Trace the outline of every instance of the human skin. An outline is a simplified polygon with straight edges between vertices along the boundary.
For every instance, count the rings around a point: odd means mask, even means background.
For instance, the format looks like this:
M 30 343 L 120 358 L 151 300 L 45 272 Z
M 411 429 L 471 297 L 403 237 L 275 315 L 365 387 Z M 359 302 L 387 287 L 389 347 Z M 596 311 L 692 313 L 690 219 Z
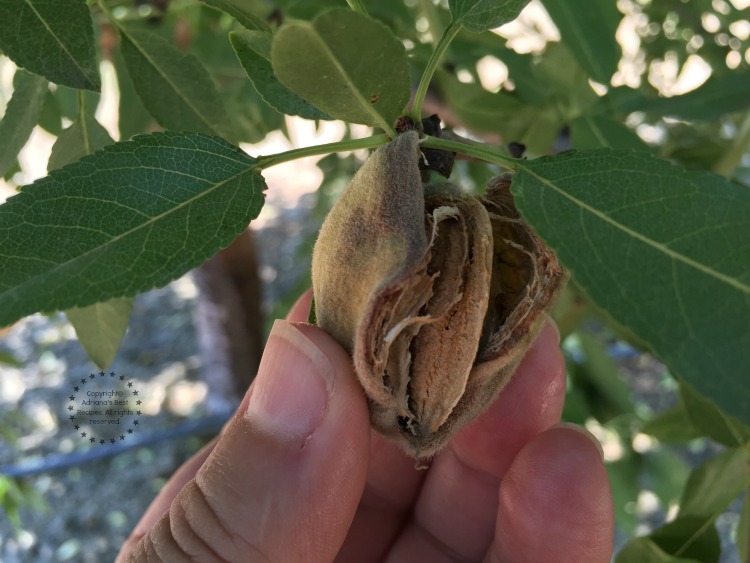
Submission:
M 542 331 L 511 381 L 488 411 L 456 435 L 449 445 L 435 456 L 426 470 L 415 469 L 414 460 L 370 429 L 366 400 L 345 351 L 321 329 L 305 324 L 310 300 L 309 291 L 293 306 L 286 320 L 275 323 L 256 379 L 221 435 L 181 466 L 158 495 L 123 546 L 117 562 L 138 561 L 402 562 L 478 561 L 524 563 L 606 563 L 611 559 L 614 525 L 611 493 L 598 442 L 582 428 L 559 423 L 565 394 L 565 371 L 556 328 L 551 322 Z

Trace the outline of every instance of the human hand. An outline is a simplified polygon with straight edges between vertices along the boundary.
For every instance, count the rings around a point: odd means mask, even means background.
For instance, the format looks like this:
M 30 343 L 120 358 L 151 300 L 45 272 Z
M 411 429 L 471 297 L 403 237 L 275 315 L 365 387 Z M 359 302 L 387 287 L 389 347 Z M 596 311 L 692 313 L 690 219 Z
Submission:
M 428 562 L 455 561 L 589 563 L 610 562 L 614 527 L 611 494 L 599 448 L 585 431 L 559 423 L 565 392 L 565 373 L 556 330 L 551 324 L 544 328 L 511 382 L 488 411 L 464 429 L 432 461 L 427 471 L 414 470 L 414 461 L 370 429 L 365 396 L 356 379 L 348 355 L 332 338 L 316 327 L 277 320 L 268 341 L 257 378 L 219 437 L 183 465 L 163 488 L 123 546 L 117 561 L 171 561 L 358 562 Z M 287 321 L 305 321 L 310 299 L 309 292 L 294 305 Z

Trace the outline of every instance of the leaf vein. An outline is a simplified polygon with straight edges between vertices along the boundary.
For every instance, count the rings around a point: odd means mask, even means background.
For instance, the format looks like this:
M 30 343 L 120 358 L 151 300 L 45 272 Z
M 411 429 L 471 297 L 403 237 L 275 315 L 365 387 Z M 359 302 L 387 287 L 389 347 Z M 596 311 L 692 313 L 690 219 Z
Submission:
M 335 66 L 335 70 L 339 73 L 353 94 L 355 98 L 365 110 L 365 112 L 371 114 L 380 125 L 386 133 L 392 129 L 392 125 L 386 122 L 379 113 L 375 111 L 370 101 L 361 96 L 360 92 L 356 86 L 352 81 L 349 75 L 342 66 L 335 54 L 329 49 L 327 44 L 322 39 L 317 29 L 313 28 L 315 32 L 313 35 L 316 41 L 320 43 L 322 49 L 328 53 Z
M 32 0 L 24 0 L 25 2 L 37 18 L 47 30 L 49 34 L 56 42 L 62 50 L 79 70 L 84 77 L 91 83 L 95 83 L 84 68 L 82 68 L 78 62 L 66 46 L 53 31 L 49 26 L 46 21 L 33 5 Z
M 746 294 L 750 293 L 750 286 L 740 281 L 700 263 L 689 257 L 675 251 L 664 244 L 650 238 L 615 220 L 604 212 L 599 210 L 562 189 L 553 182 L 528 168 L 520 164 L 524 171 L 534 177 L 541 183 L 553 190 L 584 210 L 606 223 L 633 238 L 663 253 L 672 258 L 681 262 L 738 290 Z
M 172 80 L 153 59 L 129 33 L 121 26 L 120 29 L 123 34 L 127 35 L 130 42 L 140 52 L 143 57 L 157 72 L 183 102 L 198 118 L 202 122 L 207 126 L 208 130 L 217 133 L 210 121 L 198 108 L 196 108 L 189 98 L 185 96 Z
M 169 209 L 134 227 L 117 235 L 77 256 L 70 260 L 57 264 L 52 268 L 29 279 L 36 279 L 40 277 L 48 277 L 65 268 L 88 257 L 92 254 L 100 251 L 107 246 L 113 244 L 122 239 L 142 229 L 149 229 L 145 234 L 143 245 L 144 246 L 157 221 L 190 205 L 225 185 L 226 184 L 241 177 L 245 174 L 251 174 L 255 173 L 255 167 L 250 167 L 217 183 L 213 183 L 213 188 L 208 190 L 202 191 L 174 207 Z M 14 293 L 21 290 L 23 286 L 15 286 L 7 290 L 0 293 L 0 298 L 13 298 Z M 146 251 L 145 246 L 142 247 L 139 257 Z M 166 263 L 163 263 L 162 268 L 166 267 Z

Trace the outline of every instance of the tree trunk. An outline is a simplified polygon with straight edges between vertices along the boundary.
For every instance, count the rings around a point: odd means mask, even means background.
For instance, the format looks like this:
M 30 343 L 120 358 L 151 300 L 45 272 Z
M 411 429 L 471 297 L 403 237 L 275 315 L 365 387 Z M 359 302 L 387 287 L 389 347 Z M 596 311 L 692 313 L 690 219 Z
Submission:
M 256 374 L 263 348 L 263 321 L 261 309 L 261 282 L 258 275 L 258 259 L 252 231 L 247 229 L 235 241 L 193 272 L 194 279 L 199 291 L 196 309 L 196 328 L 205 381 L 209 386 L 208 406 L 213 412 L 236 406 Z

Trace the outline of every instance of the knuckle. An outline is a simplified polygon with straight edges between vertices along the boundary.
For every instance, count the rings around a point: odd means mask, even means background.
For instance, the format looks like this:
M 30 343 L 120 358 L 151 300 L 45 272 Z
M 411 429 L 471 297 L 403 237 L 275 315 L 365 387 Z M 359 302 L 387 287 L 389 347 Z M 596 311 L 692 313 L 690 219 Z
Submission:
M 170 511 L 170 528 L 175 542 L 191 559 L 209 562 L 265 562 L 270 560 L 259 547 L 255 545 L 229 525 L 227 512 L 216 509 L 216 504 L 199 484 L 198 480 L 194 479 L 188 483 L 172 504 Z

